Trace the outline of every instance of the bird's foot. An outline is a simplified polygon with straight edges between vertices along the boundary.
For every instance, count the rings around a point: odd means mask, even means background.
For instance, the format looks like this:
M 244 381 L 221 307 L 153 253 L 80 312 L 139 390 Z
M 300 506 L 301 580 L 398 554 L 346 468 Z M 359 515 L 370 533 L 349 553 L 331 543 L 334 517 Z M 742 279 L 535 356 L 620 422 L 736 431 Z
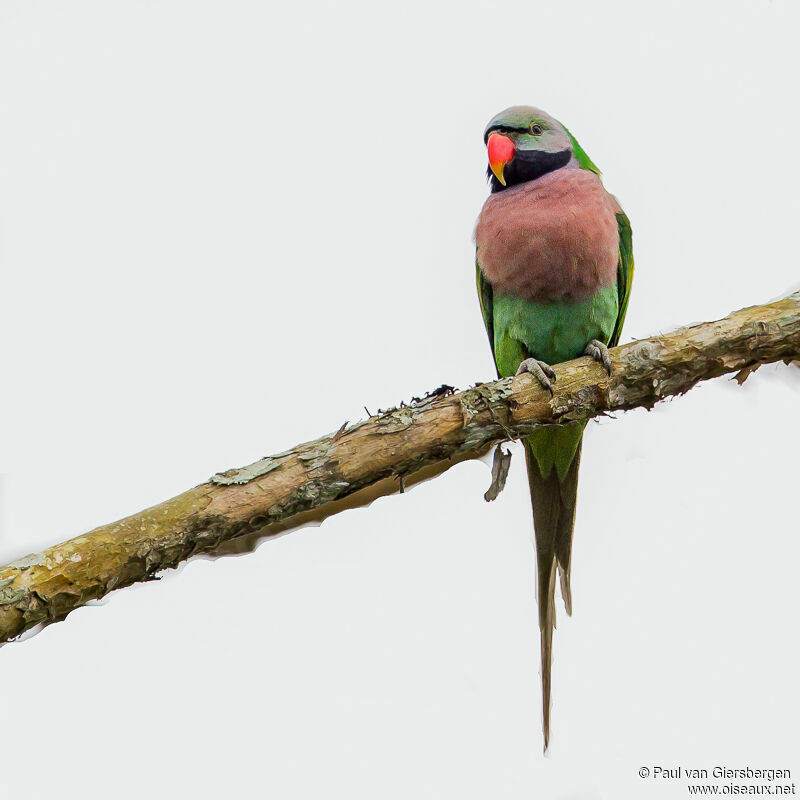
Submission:
M 611 375 L 611 359 L 609 350 L 606 344 L 593 338 L 586 346 L 584 353 L 590 356 L 596 361 L 602 364 L 609 375 Z
M 550 365 L 543 361 L 533 358 L 528 358 L 521 362 L 516 373 L 518 375 L 528 372 L 536 377 L 540 384 L 553 395 L 554 391 L 551 381 L 556 381 L 556 373 Z

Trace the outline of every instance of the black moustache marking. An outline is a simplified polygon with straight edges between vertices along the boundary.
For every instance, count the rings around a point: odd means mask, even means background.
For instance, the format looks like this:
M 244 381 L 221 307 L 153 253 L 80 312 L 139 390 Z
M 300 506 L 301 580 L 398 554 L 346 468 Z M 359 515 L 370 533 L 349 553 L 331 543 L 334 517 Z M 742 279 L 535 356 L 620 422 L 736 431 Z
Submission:
M 520 150 L 516 151 L 514 156 L 505 166 L 503 173 L 507 186 L 503 186 L 492 172 L 490 166 L 487 170 L 487 176 L 490 180 L 492 193 L 526 182 L 535 180 L 543 175 L 566 166 L 572 158 L 572 153 L 570 149 L 552 153 L 535 150 Z

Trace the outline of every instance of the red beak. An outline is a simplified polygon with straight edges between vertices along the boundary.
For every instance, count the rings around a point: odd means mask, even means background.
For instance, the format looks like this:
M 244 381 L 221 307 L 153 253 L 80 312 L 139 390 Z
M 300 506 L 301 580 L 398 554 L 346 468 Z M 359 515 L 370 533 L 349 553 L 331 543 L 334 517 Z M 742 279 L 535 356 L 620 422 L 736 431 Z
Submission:
M 491 133 L 488 139 L 487 146 L 490 169 L 500 183 L 505 187 L 506 183 L 503 175 L 505 165 L 514 158 L 515 148 L 514 144 L 510 138 L 498 133 Z

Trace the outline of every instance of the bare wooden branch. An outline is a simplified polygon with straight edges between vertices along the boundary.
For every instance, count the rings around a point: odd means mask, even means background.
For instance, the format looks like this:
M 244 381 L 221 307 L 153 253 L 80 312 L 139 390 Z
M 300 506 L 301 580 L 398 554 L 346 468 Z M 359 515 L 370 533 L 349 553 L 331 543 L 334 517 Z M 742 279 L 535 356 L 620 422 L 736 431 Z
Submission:
M 612 349 L 612 375 L 586 357 L 557 366 L 556 391 L 552 397 L 529 375 L 481 384 L 457 394 L 445 389 L 293 449 L 214 476 L 211 480 L 159 505 L 0 568 L 0 643 L 37 624 L 61 619 L 72 610 L 119 587 L 146 580 L 196 554 L 213 551 L 247 534 L 267 535 L 359 505 L 441 472 L 458 461 L 479 456 L 496 442 L 518 437 L 543 424 L 556 424 L 636 407 L 650 407 L 663 398 L 685 393 L 698 382 L 736 371 L 741 381 L 760 364 L 796 358 L 800 352 L 800 296 L 800 291 L 776 302 L 740 310 L 719 321 L 700 324 Z

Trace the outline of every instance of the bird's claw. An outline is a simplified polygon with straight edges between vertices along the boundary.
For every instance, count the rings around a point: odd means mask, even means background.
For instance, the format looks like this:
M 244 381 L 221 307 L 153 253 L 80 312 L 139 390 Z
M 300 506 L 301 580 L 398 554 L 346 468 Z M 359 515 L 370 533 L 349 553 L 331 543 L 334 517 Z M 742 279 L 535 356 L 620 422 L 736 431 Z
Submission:
M 521 362 L 516 373 L 518 375 L 528 372 L 536 377 L 540 384 L 553 395 L 554 391 L 551 381 L 556 381 L 556 373 L 550 365 L 543 361 L 533 358 L 528 358 Z
M 593 338 L 586 346 L 584 353 L 603 365 L 607 373 L 611 376 L 611 368 L 612 364 L 609 350 L 606 344 Z

